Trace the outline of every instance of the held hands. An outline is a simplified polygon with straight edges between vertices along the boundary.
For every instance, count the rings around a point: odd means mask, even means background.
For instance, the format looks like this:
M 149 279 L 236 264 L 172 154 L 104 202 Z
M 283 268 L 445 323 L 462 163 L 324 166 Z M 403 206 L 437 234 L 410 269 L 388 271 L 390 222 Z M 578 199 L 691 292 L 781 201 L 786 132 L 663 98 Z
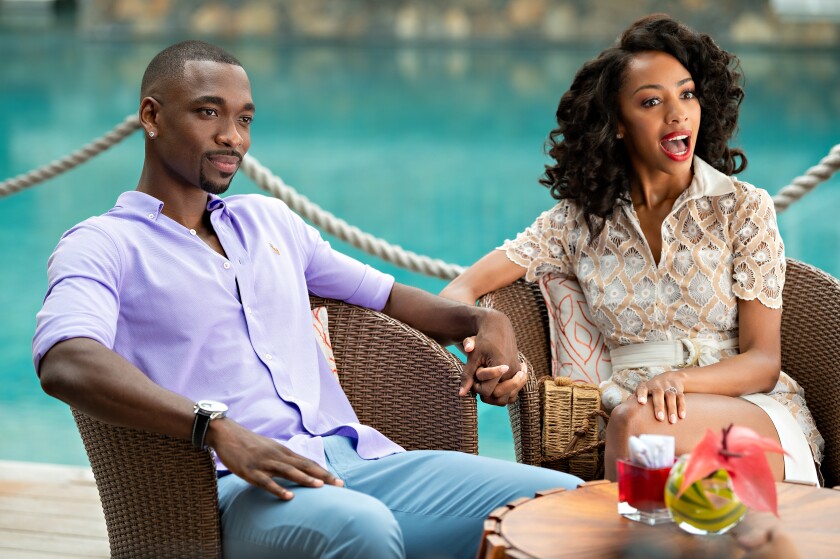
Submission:
M 525 364 L 519 363 L 518 352 L 513 362 L 519 364 L 519 368 L 512 371 L 508 363 L 489 367 L 489 363 L 499 362 L 493 358 L 492 351 L 475 352 L 476 344 L 476 336 L 465 338 L 463 348 L 468 358 L 461 384 L 460 395 L 465 396 L 471 392 L 479 395 L 482 401 L 489 404 L 502 406 L 516 401 L 518 393 L 527 381 L 527 370 Z M 471 373 L 474 367 L 475 373 Z
M 275 441 L 257 434 L 241 426 L 228 417 L 211 422 L 207 437 L 208 443 L 229 470 L 252 485 L 263 489 L 283 500 L 290 500 L 294 496 L 291 491 L 274 481 L 273 477 L 281 477 L 305 487 L 320 487 L 327 484 L 343 487 L 344 482 L 316 463 L 295 453 Z
M 655 376 L 648 381 L 639 383 L 635 392 L 635 396 L 639 404 L 644 405 L 651 399 L 654 415 L 658 421 L 667 421 L 672 424 L 676 423 L 678 419 L 684 419 L 686 415 L 686 405 L 682 375 L 679 371 L 670 371 Z

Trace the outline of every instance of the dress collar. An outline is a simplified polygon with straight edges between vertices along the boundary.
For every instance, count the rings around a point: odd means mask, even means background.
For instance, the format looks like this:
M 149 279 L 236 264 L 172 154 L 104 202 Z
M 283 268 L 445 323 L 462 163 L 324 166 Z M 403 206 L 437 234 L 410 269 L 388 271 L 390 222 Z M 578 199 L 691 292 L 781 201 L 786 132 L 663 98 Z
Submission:
M 694 156 L 693 163 L 694 177 L 687 190 L 687 198 L 692 199 L 708 196 L 721 196 L 735 192 L 734 179 L 722 173 L 698 157 Z

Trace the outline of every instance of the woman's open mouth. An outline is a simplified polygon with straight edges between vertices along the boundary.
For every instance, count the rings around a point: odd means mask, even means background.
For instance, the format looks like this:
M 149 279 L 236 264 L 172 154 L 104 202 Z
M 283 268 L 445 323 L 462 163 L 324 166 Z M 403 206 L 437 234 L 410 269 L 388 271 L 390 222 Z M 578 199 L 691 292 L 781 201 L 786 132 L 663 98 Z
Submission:
M 691 151 L 691 132 L 686 130 L 672 132 L 661 138 L 659 145 L 668 157 L 676 161 L 684 161 L 690 157 Z

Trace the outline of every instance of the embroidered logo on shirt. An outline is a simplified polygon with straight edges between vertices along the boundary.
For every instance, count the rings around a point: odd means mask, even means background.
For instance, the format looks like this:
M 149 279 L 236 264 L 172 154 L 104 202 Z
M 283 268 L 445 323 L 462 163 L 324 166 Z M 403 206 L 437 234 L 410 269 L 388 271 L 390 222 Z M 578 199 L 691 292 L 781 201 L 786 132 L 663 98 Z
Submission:
M 280 253 L 279 249 L 270 242 L 269 241 L 269 245 L 275 254 L 280 255 Z

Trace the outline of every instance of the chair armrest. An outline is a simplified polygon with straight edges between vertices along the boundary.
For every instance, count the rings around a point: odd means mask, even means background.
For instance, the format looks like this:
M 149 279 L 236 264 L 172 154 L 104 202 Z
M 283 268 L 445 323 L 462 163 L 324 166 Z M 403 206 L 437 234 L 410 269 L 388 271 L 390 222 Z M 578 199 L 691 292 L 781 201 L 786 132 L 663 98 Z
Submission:
M 478 449 L 476 398 L 458 396 L 463 365 L 461 361 L 435 341 L 416 330 L 382 313 L 338 301 L 311 297 L 312 306 L 327 306 L 330 337 L 342 386 L 361 422 L 374 427 L 406 449 L 431 449 L 454 450 L 476 454 Z
M 477 306 L 496 309 L 507 315 L 510 320 L 516 336 L 517 345 L 521 353 L 525 355 L 535 372 L 536 376 L 551 375 L 551 357 L 548 313 L 543 296 L 537 283 L 530 283 L 523 280 L 517 281 L 496 291 L 488 293 L 479 299 Z
M 516 402 L 509 405 L 508 409 L 513 437 L 515 453 L 517 462 L 533 465 L 540 466 L 542 461 L 541 433 L 541 404 L 540 383 L 536 372 L 524 354 L 520 354 L 520 360 L 527 365 L 528 375 L 526 383 L 520 391 Z
M 541 436 L 541 400 L 539 379 L 551 373 L 548 318 L 544 300 L 537 284 L 518 280 L 512 284 L 485 295 L 478 302 L 478 306 L 496 309 L 506 314 L 511 321 L 522 358 L 528 365 L 528 380 L 519 395 L 518 401 L 509 406 L 509 412 L 517 462 L 540 466 L 542 459 Z
M 74 416 L 92 467 L 105 516 L 112 558 L 153 557 L 157 559 L 211 558 L 222 559 L 215 464 L 209 451 L 196 451 L 188 441 L 104 423 L 73 409 Z

